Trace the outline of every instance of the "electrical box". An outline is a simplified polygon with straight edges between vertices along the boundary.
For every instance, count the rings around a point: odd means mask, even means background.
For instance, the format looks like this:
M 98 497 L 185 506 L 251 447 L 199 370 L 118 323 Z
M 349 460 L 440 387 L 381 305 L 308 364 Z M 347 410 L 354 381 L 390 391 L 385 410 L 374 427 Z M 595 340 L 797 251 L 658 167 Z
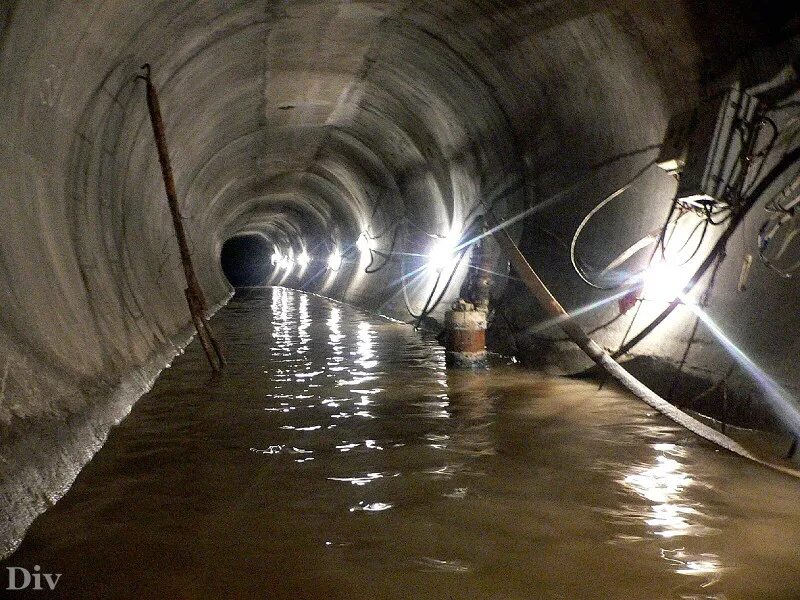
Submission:
M 742 90 L 738 82 L 728 90 L 703 102 L 694 109 L 677 115 L 670 121 L 657 163 L 664 170 L 679 175 L 677 198 L 688 202 L 709 201 L 725 201 L 740 172 L 742 151 L 756 111 L 757 100 Z

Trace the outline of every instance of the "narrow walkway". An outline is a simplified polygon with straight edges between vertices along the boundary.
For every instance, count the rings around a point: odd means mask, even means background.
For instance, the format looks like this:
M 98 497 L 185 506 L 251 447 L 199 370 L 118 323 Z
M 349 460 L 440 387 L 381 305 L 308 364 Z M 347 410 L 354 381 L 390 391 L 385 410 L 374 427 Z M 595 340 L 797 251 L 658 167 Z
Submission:
M 447 372 L 442 349 L 409 328 L 315 296 L 277 288 L 241 293 L 213 320 L 231 365 L 219 381 L 210 382 L 201 349 L 194 342 L 114 432 L 62 501 L 35 522 L 21 548 L 3 564 L 63 574 L 55 593 L 29 592 L 30 597 L 171 599 L 190 598 L 358 598 L 427 599 L 634 598 L 797 599 L 800 593 L 800 482 L 716 450 L 624 394 L 585 382 L 546 378 L 507 364 L 479 373 Z

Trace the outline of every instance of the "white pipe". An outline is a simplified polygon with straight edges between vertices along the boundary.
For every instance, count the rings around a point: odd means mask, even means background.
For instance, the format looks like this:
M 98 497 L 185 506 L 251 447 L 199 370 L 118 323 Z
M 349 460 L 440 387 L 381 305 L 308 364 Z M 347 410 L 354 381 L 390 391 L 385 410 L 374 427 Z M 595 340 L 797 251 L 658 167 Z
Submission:
M 604 349 L 584 332 L 580 326 L 562 306 L 538 276 L 507 232 L 496 224 L 491 216 L 487 215 L 493 230 L 493 234 L 518 274 L 543 309 L 552 317 L 571 340 L 576 344 L 600 367 L 625 388 L 641 400 L 673 421 L 704 439 L 743 457 L 771 468 L 796 477 L 800 477 L 800 472 L 765 461 L 753 455 L 736 441 L 685 413 L 659 396 L 631 374 L 623 367 Z

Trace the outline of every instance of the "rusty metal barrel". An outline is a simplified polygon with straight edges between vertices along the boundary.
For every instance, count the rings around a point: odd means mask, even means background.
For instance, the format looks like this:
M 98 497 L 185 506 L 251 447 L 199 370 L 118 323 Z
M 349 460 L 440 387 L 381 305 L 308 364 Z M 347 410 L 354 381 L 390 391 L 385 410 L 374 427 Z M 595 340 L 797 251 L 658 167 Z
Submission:
M 463 300 L 457 300 L 445 314 L 445 337 L 446 359 L 448 366 L 463 368 L 468 368 L 486 365 L 486 343 L 487 311 L 482 308 L 477 308 L 472 304 Z

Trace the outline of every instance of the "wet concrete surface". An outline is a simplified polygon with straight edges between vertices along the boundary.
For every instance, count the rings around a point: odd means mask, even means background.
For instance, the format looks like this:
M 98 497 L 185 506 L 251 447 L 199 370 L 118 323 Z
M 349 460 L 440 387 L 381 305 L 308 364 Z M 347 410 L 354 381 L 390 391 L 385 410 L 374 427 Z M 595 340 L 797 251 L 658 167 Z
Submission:
M 551 378 L 503 362 L 477 372 L 446 371 L 443 349 L 410 328 L 319 297 L 281 288 L 242 291 L 214 320 L 215 331 L 224 341 L 230 366 L 220 380 L 210 381 L 202 351 L 193 342 L 112 434 L 63 499 L 35 521 L 20 549 L 2 564 L 5 585 L 9 565 L 62 574 L 54 591 L 5 591 L 7 597 L 118 598 L 550 598 L 703 599 L 800 598 L 800 482 L 716 449 L 619 391 L 588 382 Z

